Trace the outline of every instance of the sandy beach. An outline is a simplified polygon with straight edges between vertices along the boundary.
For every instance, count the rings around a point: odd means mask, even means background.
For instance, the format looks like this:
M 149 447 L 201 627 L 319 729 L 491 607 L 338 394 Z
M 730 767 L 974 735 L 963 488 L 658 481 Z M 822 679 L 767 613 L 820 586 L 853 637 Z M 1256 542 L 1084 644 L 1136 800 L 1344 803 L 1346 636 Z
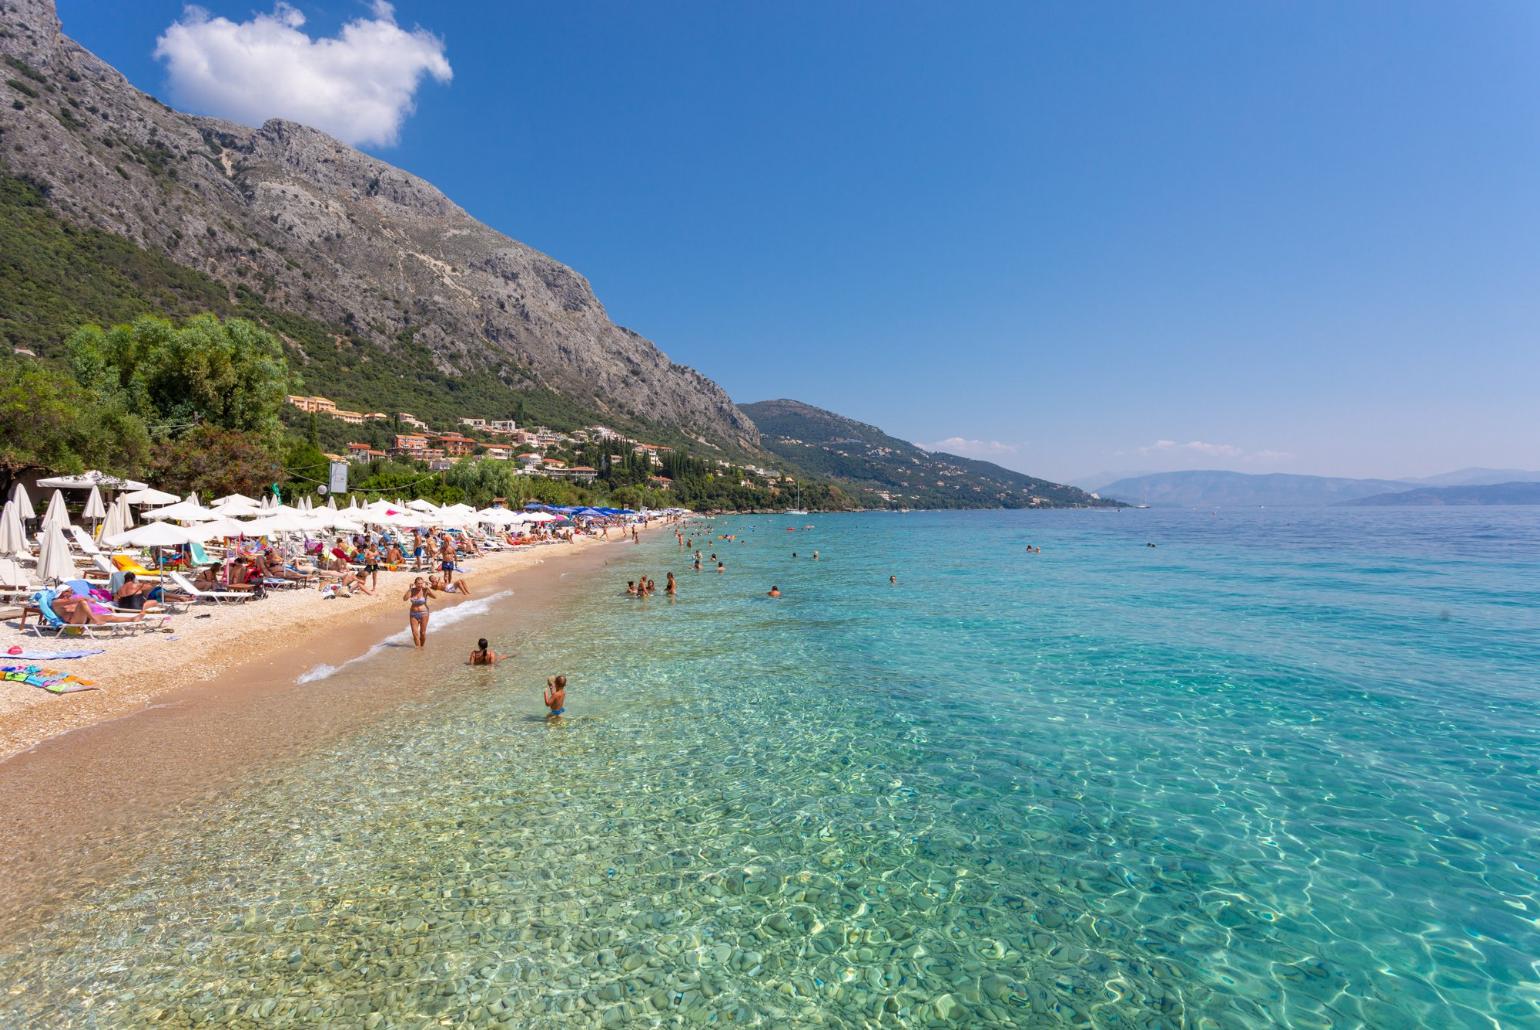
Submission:
M 383 677 L 367 692 L 348 691 L 328 679 L 302 683 L 304 673 L 360 657 L 406 627 L 402 595 L 413 573 L 382 573 L 375 595 L 325 601 L 316 590 L 279 591 L 265 600 L 214 608 L 209 620 L 191 620 L 205 605 L 173 618 L 174 631 L 102 642 L 105 654 L 66 663 L 82 677 L 98 679 L 100 690 L 57 696 L 20 684 L 5 684 L 0 719 L 0 869 L 10 888 L 0 910 L 0 927 L 36 919 L 68 894 L 66 870 L 49 857 L 65 853 L 102 871 L 115 867 L 115 847 L 102 842 L 198 811 L 199 800 L 262 777 L 266 770 L 378 720 L 452 697 L 480 682 Z M 464 652 L 475 640 L 454 627 L 456 608 L 493 604 L 504 617 L 532 630 L 548 618 L 561 600 L 591 588 L 595 572 L 631 553 L 626 538 L 579 537 L 574 541 L 489 554 L 466 563 L 473 596 L 443 595 L 434 603 L 443 630 L 429 629 L 430 650 Z M 74 647 L 19 634 L 7 618 L 3 646 Z M 513 639 L 494 643 L 505 650 L 519 644 Z
M 266 680 L 291 683 L 295 675 L 320 662 L 336 663 L 354 656 L 379 637 L 383 625 L 405 624 L 401 595 L 415 573 L 382 572 L 375 593 L 327 600 L 315 589 L 273 590 L 265 600 L 231 605 L 200 604 L 171 617 L 169 632 L 146 632 L 117 639 L 35 637 L 18 629 L 19 609 L 9 607 L 0 628 L 0 653 L 16 645 L 38 652 L 101 648 L 102 654 L 64 661 L 28 661 L 66 671 L 95 683 L 99 689 L 59 696 L 15 682 L 0 686 L 0 771 L 7 760 L 59 735 L 122 718 L 163 703 L 175 693 L 180 703 L 196 702 L 200 695 Z M 442 611 L 484 595 L 513 573 L 554 562 L 562 564 L 618 540 L 580 537 L 572 544 L 548 544 L 490 553 L 467 562 L 467 578 L 475 596 L 441 595 L 434 607 Z

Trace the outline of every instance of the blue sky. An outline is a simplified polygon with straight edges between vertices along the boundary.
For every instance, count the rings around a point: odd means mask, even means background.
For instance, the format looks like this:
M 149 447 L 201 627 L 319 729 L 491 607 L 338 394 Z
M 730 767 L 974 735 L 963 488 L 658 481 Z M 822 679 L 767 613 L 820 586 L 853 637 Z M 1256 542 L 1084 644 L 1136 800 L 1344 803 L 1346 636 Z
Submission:
M 425 3 L 297 2 L 289 9 L 205 0 L 210 22 L 187 17 L 179 3 L 58 0 L 65 31 L 122 70 L 136 85 L 185 107 L 252 120 L 265 105 L 287 106 L 433 182 L 476 217 L 585 273 L 614 318 L 722 383 L 738 401 L 787 396 L 828 407 L 925 444 L 956 438 L 955 449 L 1048 477 L 1187 467 L 1361 475 L 1423 475 L 1469 464 L 1540 467 L 1540 4 L 1529 3 L 953 4 L 894 2 Z M 235 57 L 197 73 L 197 59 L 242 36 L 258 14 L 282 35 L 346 39 L 367 58 L 239 68 Z M 314 106 L 340 68 L 372 80 L 324 109 Z

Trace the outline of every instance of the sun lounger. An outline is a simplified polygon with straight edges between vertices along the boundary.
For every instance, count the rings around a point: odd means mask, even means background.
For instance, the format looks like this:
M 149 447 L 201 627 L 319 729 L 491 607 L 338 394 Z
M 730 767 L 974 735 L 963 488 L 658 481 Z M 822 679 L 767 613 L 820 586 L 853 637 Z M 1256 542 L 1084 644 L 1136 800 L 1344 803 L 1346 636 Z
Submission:
M 197 587 L 180 572 L 171 572 L 169 577 L 174 586 L 179 590 L 192 596 L 196 602 L 209 603 L 243 603 L 251 599 L 253 595 L 251 591 L 222 590 L 204 590 Z
M 127 555 L 113 555 L 111 561 L 117 570 L 134 573 L 138 577 L 143 578 L 160 579 L 160 573 L 146 568 L 135 559 Z
M 194 541 L 188 544 L 189 551 L 191 558 L 191 566 L 198 567 L 219 564 L 218 560 L 211 557 L 202 543 Z
M 37 586 L 31 584 L 32 577 L 12 558 L 2 558 L 0 562 L 0 595 L 29 595 L 37 590 Z
M 23 610 L 22 627 L 25 631 L 28 615 L 37 615 L 31 626 L 33 634 L 41 637 L 46 633 L 57 635 L 79 635 L 93 638 L 121 636 L 134 634 L 146 629 L 161 629 L 169 622 L 166 616 L 150 616 L 132 621 L 77 625 L 66 622 L 51 607 L 56 594 L 52 590 L 42 590 L 32 595 L 29 605 Z
M 70 525 L 69 530 L 75 544 L 82 554 L 89 556 L 96 556 L 104 553 L 86 531 L 80 526 Z

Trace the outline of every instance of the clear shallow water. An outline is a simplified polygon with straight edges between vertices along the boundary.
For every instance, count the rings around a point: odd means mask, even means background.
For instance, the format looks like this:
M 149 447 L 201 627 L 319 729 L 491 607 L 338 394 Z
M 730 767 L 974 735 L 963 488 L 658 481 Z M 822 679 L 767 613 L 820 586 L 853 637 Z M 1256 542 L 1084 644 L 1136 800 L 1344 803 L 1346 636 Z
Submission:
M 0 943 L 0 1023 L 359 1022 L 376 1012 L 382 1025 L 757 1023 L 1169 1026 L 1523 1026 L 1540 1020 L 1540 511 L 959 513 L 717 520 L 727 574 L 691 574 L 670 537 L 633 548 L 551 629 L 525 640 L 493 611 L 446 629 L 425 655 L 395 647 L 334 672 L 323 689 L 364 690 L 379 676 L 468 677 L 473 689 L 425 703 L 305 761 L 229 792 L 188 820 L 124 835 L 119 850 L 139 857 L 129 875 L 80 884 L 78 901 L 27 938 Z M 530 656 L 488 672 L 455 665 L 481 632 Z M 540 721 L 539 684 L 553 671 L 572 675 L 565 726 Z M 680 572 L 680 602 L 619 597 L 625 578 Z

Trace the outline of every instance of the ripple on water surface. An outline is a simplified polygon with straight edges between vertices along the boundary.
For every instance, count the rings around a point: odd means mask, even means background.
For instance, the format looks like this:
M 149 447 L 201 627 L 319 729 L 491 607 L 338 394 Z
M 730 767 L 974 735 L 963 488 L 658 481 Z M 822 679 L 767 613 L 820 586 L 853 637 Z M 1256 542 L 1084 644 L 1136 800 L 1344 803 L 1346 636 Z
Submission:
M 690 575 L 670 540 L 627 551 L 635 570 L 681 571 L 681 601 L 636 603 L 601 587 L 519 651 L 541 662 L 465 672 L 448 653 L 391 660 L 390 674 L 483 676 L 475 692 L 408 712 L 219 801 L 192 827 L 157 828 L 121 842 L 144 855 L 129 877 L 92 885 L 32 937 L 0 945 L 3 1022 L 300 1021 L 541 1025 L 596 1023 L 1259 1025 L 1523 1025 L 1540 1021 L 1536 693 L 1535 518 L 1515 516 L 1462 550 L 1457 523 L 1367 522 L 1359 512 L 1223 516 L 1142 512 L 814 517 L 815 531 L 788 535 L 777 519 L 724 520 L 746 543 L 714 542 L 730 572 Z M 572 674 L 568 721 L 549 728 L 539 716 L 538 683 L 557 669 Z M 339 669 L 333 682 L 365 690 L 384 658 Z M 1407 560 L 1430 534 L 1446 542 L 1437 568 Z

